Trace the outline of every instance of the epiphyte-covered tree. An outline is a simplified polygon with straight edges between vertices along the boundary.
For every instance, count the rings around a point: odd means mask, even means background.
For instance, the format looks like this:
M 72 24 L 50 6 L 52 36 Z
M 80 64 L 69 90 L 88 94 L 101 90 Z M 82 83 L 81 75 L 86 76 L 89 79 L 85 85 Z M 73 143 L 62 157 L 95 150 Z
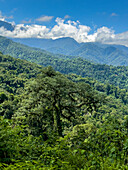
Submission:
M 75 83 L 68 79 L 63 75 L 58 72 L 56 72 L 51 68 L 53 67 L 48 67 L 43 70 L 41 74 L 39 74 L 37 78 L 30 82 L 26 86 L 26 91 L 21 102 L 18 110 L 14 116 L 14 118 L 23 122 L 29 125 L 29 129 L 30 129 L 32 133 L 38 134 L 42 133 L 46 135 L 44 139 L 47 139 L 46 131 L 51 133 L 51 131 L 55 132 L 60 136 L 62 136 L 62 134 L 65 124 L 64 122 L 70 122 L 70 125 L 75 125 L 77 121 L 77 117 L 82 115 L 91 113 L 90 114 L 101 104 L 101 100 L 98 95 L 94 92 L 90 86 L 84 83 Z

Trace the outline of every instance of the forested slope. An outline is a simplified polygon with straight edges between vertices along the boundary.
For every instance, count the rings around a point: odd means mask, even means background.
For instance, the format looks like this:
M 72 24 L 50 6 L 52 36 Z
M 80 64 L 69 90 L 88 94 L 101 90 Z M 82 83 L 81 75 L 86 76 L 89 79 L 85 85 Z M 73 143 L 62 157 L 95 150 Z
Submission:
M 16 104 L 18 100 L 17 95 L 18 95 L 22 94 L 24 87 L 25 82 L 29 79 L 33 77 L 36 77 L 37 74 L 40 73 L 42 67 L 33 63 L 28 62 L 24 60 L 16 59 L 12 57 L 3 55 L 4 54 L 0 53 L 0 104 L 1 102 L 0 109 L 0 115 L 3 115 L 10 118 L 12 115 L 14 110 L 16 110 Z
M 57 39 L 54 40 L 50 39 L 29 38 L 13 38 L 14 41 L 19 42 L 26 45 L 39 48 L 46 50 L 55 54 L 60 54 L 72 56 L 78 56 L 82 58 L 87 59 L 90 61 L 102 64 L 115 65 L 115 66 L 122 65 L 128 66 L 128 47 L 122 45 L 106 44 L 95 42 L 78 43 L 77 41 L 72 38 L 67 37 L 63 38 L 65 37 Z
M 46 66 L 50 65 L 56 70 L 60 72 L 65 74 L 74 73 L 83 77 L 91 77 L 99 81 L 99 82 L 112 84 L 120 87 L 121 88 L 128 88 L 128 67 L 122 66 L 118 66 L 118 67 L 98 64 L 95 64 L 81 58 L 76 58 L 72 59 L 56 59 L 49 62 L 45 61 L 38 64 Z
M 127 169 L 128 161 L 128 93 L 126 89 L 121 89 L 113 85 L 108 84 L 106 85 L 88 77 L 84 78 L 75 74 L 65 75 L 58 72 L 54 71 L 52 67 L 42 68 L 41 66 L 22 60 L 0 54 L 0 78 L 1 82 L 0 101 L 0 169 L 58 169 L 100 169 Z
M 99 81 L 99 82 L 112 84 L 120 87 L 121 88 L 128 88 L 128 67 L 122 66 L 117 66 L 117 67 L 105 65 L 106 64 L 95 64 L 88 61 L 84 59 L 76 57 L 72 57 L 68 56 L 60 55 L 57 56 L 42 50 L 33 48 L 17 43 L 14 42 L 6 38 L 2 37 L 0 37 L 0 49 L 4 54 L 8 54 L 16 58 L 24 59 L 41 65 L 44 66 L 52 66 L 55 70 L 65 74 L 74 73 L 83 77 L 91 77 Z

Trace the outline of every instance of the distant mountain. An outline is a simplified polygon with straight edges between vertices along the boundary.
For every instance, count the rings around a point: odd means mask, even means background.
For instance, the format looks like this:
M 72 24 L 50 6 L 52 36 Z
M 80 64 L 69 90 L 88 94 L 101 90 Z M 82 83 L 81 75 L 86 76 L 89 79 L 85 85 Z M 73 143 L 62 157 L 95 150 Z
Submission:
M 41 64 L 39 63 L 42 62 L 46 60 L 52 60 L 58 57 L 55 57 L 57 55 L 52 54 L 51 53 L 44 50 L 38 48 L 34 48 L 18 43 L 14 42 L 11 40 L 2 36 L 0 36 L 0 51 L 4 54 L 11 55 L 13 57 L 22 59 L 37 63 L 37 64 Z M 58 55 L 57 56 L 61 58 L 62 57 L 64 56 Z
M 62 55 L 71 56 L 78 56 L 97 63 L 103 64 L 114 65 L 114 66 L 123 65 L 127 66 L 128 64 L 128 47 L 120 45 L 117 45 L 103 44 L 95 42 L 83 43 L 79 43 L 72 38 L 66 37 L 68 38 L 60 38 L 55 40 L 49 39 L 29 38 L 12 38 L 13 41 L 26 45 L 48 51 L 51 53 L 56 54 Z M 12 24 L 4 21 L 0 21 L 0 27 L 4 27 L 6 29 L 10 31 L 12 31 L 16 28 Z M 38 51 L 42 51 L 40 50 L 38 49 Z M 72 57 L 67 57 L 70 58 Z
M 71 38 L 62 38 L 54 40 L 50 39 L 45 39 L 29 38 L 25 38 L 23 39 L 20 38 L 16 39 L 12 39 L 15 41 L 29 46 L 34 47 L 40 48 L 46 50 L 55 54 L 60 54 L 74 56 L 79 56 L 83 58 L 87 59 L 93 62 L 104 64 L 119 66 L 117 65 L 123 65 L 127 66 L 128 64 L 128 47 L 127 47 L 120 45 L 115 45 L 103 44 L 95 42 L 83 43 L 79 43 L 73 39 Z
M 73 56 L 68 56 L 60 54 L 54 54 L 47 51 L 39 48 L 31 47 L 24 45 L 23 44 L 12 41 L 12 40 L 2 36 L 0 36 L 0 52 L 4 53 L 2 54 L 7 54 L 13 56 L 13 57 L 27 60 L 33 62 L 40 64 L 40 63 L 44 58 L 48 58 L 47 60 L 51 58 L 53 59 L 51 60 L 55 59 L 60 58 L 66 59 L 77 58 Z
M 110 45 L 105 45 L 98 43 L 84 43 L 81 47 L 72 52 L 70 55 L 77 56 L 79 56 L 87 59 L 91 61 L 103 64 L 114 65 L 116 66 L 121 65 L 128 65 L 128 54 L 127 52 L 128 48 L 126 47 L 127 50 L 125 50 L 119 46 L 119 47 L 115 45 L 116 46 Z
M 26 45 L 33 47 L 40 48 L 46 50 L 55 54 L 60 54 L 69 55 L 73 51 L 81 46 L 82 45 L 78 43 L 78 42 L 71 38 L 67 37 L 68 38 L 61 38 L 54 40 L 50 39 L 46 39 L 32 38 L 12 38 L 13 41 Z
M 95 64 L 90 62 L 83 58 L 79 57 L 72 57 L 61 55 L 56 55 L 40 49 L 26 46 L 19 43 L 14 42 L 11 40 L 0 36 L 0 49 L 4 54 L 8 54 L 16 58 L 24 59 L 41 65 L 44 66 L 52 66 L 55 70 L 65 74 L 69 74 L 71 73 L 75 74 L 80 75 L 83 77 L 89 77 L 99 81 L 99 82 L 112 84 L 120 87 L 121 88 L 127 88 L 128 90 L 128 67 L 122 66 L 115 67 L 111 65 L 112 66 L 110 66 L 103 64 Z M 107 51 L 114 52 L 116 48 L 114 47 L 110 49 L 103 52 L 109 54 L 109 52 Z M 13 64 L 11 60 L 6 57 L 5 57 L 11 66 L 12 68 L 15 63 Z M 23 67 L 19 67 L 20 70 L 21 68 L 21 72 L 23 71 Z M 106 49 L 106 45 L 105 46 L 104 44 L 102 48 Z M 128 65 L 128 61 L 124 64 Z M 27 74 L 27 68 L 25 68 L 26 72 Z M 97 46 L 101 46 L 98 43 Z M 1 63 L 1 58 L 0 61 Z
M 0 20 L 0 27 L 4 27 L 6 29 L 10 31 L 13 31 L 14 30 L 14 26 L 10 23 L 3 21 Z

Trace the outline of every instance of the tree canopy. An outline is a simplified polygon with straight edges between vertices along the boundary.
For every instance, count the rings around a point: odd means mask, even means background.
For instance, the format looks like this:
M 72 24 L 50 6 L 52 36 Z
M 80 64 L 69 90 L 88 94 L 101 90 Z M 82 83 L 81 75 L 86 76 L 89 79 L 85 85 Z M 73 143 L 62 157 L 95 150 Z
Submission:
M 96 80 L 88 77 L 84 78 L 79 75 L 73 74 L 64 75 L 56 71 L 51 67 L 42 67 L 32 63 L 0 54 L 1 59 L 0 66 L 0 138 L 0 169 L 8 170 L 9 169 L 49 169 L 95 169 L 127 169 L 128 161 L 128 94 L 127 89 L 122 89 L 115 85 L 100 83 Z

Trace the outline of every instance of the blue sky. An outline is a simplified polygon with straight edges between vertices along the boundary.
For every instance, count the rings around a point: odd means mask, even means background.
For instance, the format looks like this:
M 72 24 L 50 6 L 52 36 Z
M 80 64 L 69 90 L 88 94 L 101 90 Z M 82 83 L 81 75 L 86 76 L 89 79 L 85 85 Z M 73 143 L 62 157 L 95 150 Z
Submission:
M 110 28 L 111 27 L 116 31 L 114 32 L 119 33 L 124 32 L 128 30 L 128 0 L 0 0 L 0 10 L 4 16 L 13 16 L 13 21 L 18 24 L 24 21 L 30 21 L 35 22 L 35 18 L 36 19 L 42 16 L 53 16 L 53 18 L 51 22 L 44 22 L 46 23 L 37 22 L 40 24 L 44 24 L 50 26 L 54 25 L 54 19 L 58 17 L 59 17 L 63 18 L 64 16 L 69 15 L 71 20 L 75 20 L 73 21 L 79 20 L 81 24 L 87 25 L 91 27 L 97 26 L 98 27 L 105 26 Z
M 122 36 L 122 32 L 124 37 L 128 37 L 128 0 L 0 0 L 0 19 L 4 19 L 6 21 L 11 22 L 15 22 L 16 25 L 22 24 L 31 26 L 31 25 L 40 25 L 46 27 L 40 27 L 38 33 L 39 34 L 43 35 L 42 37 L 55 38 L 66 36 L 68 36 L 80 41 L 80 36 L 82 41 L 96 41 L 98 36 L 100 35 L 100 39 L 103 39 L 103 34 L 101 37 L 101 32 L 104 32 L 107 38 L 108 39 L 112 38 L 116 35 Z M 44 36 L 44 34 L 44 33 L 48 32 L 49 36 Z M 41 29 L 46 30 L 42 33 L 40 33 Z M 30 33 L 30 26 L 23 29 L 29 29 Z M 124 36 L 124 32 L 127 32 L 127 35 Z M 51 29 L 54 28 L 51 33 L 49 29 Z M 71 30 L 75 31 L 72 34 Z M 38 26 L 34 27 L 35 30 Z M 62 32 L 63 29 L 66 32 Z M 76 31 L 78 35 L 76 37 Z M 35 34 L 30 36 L 36 36 Z M 97 35 L 94 33 L 98 32 Z M 4 34 L 10 35 L 9 33 Z M 20 27 L 18 25 L 17 29 Z M 22 37 L 22 35 L 19 36 Z M 54 37 L 53 35 L 54 32 Z

